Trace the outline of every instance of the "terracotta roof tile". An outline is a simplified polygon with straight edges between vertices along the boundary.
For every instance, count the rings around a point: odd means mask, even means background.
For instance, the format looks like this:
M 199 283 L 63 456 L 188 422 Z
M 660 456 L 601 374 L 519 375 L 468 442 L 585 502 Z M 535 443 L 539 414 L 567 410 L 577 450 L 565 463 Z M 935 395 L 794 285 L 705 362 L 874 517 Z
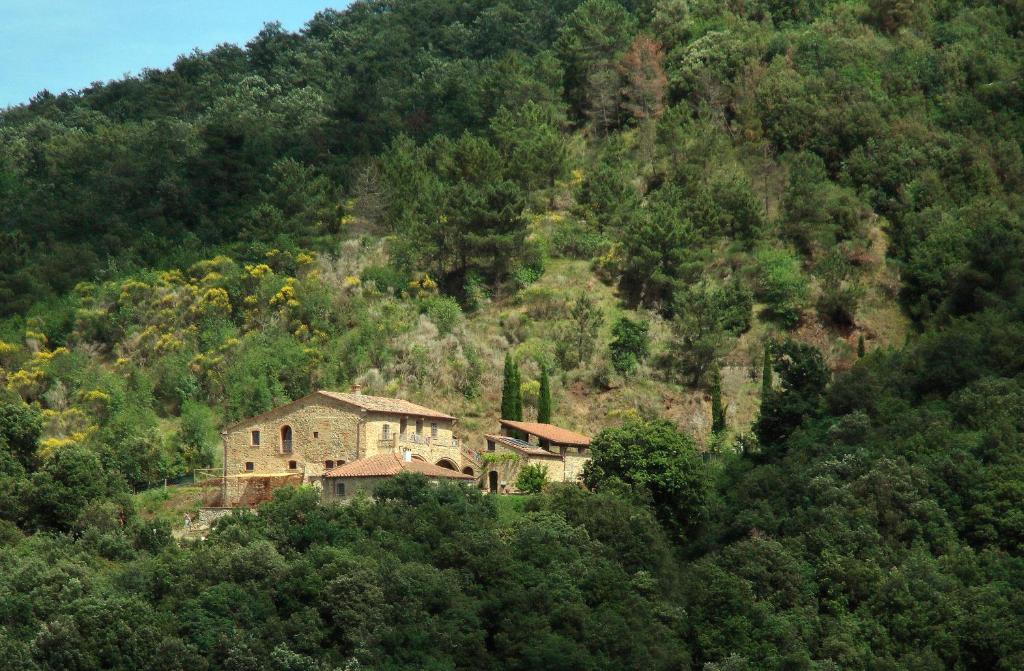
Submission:
M 514 421 L 501 419 L 500 423 L 504 426 L 528 433 L 561 445 L 580 446 L 589 446 L 590 438 L 576 432 L 549 424 L 543 423 Z
M 320 390 L 319 394 L 359 407 L 369 411 L 382 412 L 454 420 L 453 416 L 402 399 L 385 397 L 380 397 L 354 393 L 348 393 Z
M 514 438 L 508 436 L 489 434 L 485 436 L 486 439 L 495 441 L 531 456 L 561 458 L 560 454 L 552 452 L 538 446 L 529 444 Z
M 395 453 L 385 453 L 359 459 L 326 471 L 323 477 L 387 477 L 396 475 L 402 472 L 412 472 L 421 473 L 428 477 L 464 480 L 476 480 L 473 476 L 418 460 L 404 461 L 400 455 Z

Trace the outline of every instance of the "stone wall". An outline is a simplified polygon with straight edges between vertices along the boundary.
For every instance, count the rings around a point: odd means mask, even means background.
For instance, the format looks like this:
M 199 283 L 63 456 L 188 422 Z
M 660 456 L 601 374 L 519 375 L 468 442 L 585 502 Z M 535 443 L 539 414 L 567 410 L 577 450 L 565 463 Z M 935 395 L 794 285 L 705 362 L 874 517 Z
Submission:
M 590 461 L 589 454 L 572 451 L 568 451 L 563 455 L 564 463 L 564 481 L 574 483 L 579 481 L 583 469 L 586 463 Z
M 507 461 L 502 461 L 492 464 L 481 464 L 478 482 L 479 488 L 489 490 L 490 471 L 498 472 L 499 493 L 518 493 L 515 483 L 522 468 L 525 464 L 537 465 L 547 467 L 546 478 L 548 482 L 563 482 L 565 477 L 565 466 L 561 457 L 554 453 L 550 457 L 542 456 L 525 455 L 518 451 L 499 442 L 495 442 L 495 448 L 494 452 L 486 451 L 482 455 L 493 454 L 499 455 L 506 454 L 516 456 L 517 460 Z
M 360 429 L 360 422 L 365 413 L 358 409 L 314 394 L 250 419 L 231 428 L 223 437 L 225 442 L 227 471 L 228 476 L 248 473 L 280 473 L 292 470 L 306 477 L 315 477 L 324 473 L 326 461 L 347 462 L 356 459 L 364 441 Z M 292 450 L 290 454 L 282 451 L 281 429 L 290 425 L 292 433 Z M 260 446 L 253 446 L 251 438 L 253 430 L 260 430 Z M 246 462 L 253 463 L 253 471 L 246 471 Z M 295 461 L 295 469 L 288 468 L 291 461 Z
M 219 508 L 201 508 L 196 519 L 193 524 L 194 526 L 210 528 L 217 520 L 234 512 L 237 509 L 229 508 L 217 507 Z
M 222 501 L 222 506 L 231 507 L 251 507 L 270 499 L 275 489 L 286 486 L 300 486 L 303 482 L 302 473 L 286 474 L 260 474 L 245 474 L 230 476 L 225 479 L 226 500 Z
M 376 486 L 390 478 L 384 477 L 359 477 L 357 478 L 323 478 L 322 483 L 323 487 L 321 497 L 322 501 L 329 502 L 347 501 L 361 492 L 371 497 Z M 335 485 L 340 482 L 345 484 L 345 495 L 339 498 Z

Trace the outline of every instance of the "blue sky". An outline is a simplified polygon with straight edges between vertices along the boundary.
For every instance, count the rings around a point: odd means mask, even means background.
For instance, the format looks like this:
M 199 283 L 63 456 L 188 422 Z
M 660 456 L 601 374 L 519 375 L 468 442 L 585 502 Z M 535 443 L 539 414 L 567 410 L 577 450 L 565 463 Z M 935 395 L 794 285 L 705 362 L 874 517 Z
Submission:
M 94 82 L 120 78 L 127 73 L 136 73 L 145 67 L 164 68 L 172 64 L 178 55 L 198 47 L 205 50 L 224 42 L 243 44 L 260 31 L 265 22 L 280 21 L 287 30 L 297 30 L 318 11 L 327 7 L 342 8 L 349 3 L 343 0 L 0 0 L 0 108 L 24 102 L 43 88 L 55 93 L 70 89 L 80 89 Z

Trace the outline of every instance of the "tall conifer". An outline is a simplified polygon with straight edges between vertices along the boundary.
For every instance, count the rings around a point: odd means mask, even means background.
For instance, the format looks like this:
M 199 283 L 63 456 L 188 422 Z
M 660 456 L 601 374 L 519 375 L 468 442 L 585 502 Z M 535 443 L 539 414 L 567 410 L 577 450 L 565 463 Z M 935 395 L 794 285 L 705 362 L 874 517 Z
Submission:
M 546 366 L 541 367 L 540 387 L 537 410 L 537 421 L 541 423 L 550 423 L 552 410 L 551 403 L 551 397 L 549 377 Z
M 712 433 L 718 434 L 726 428 L 726 417 L 721 394 L 721 378 L 720 373 L 717 368 L 712 372 L 711 390 Z
M 520 369 L 514 361 L 512 365 L 513 375 L 513 385 L 514 392 L 512 410 L 512 419 L 516 421 L 523 421 L 522 384 Z
M 501 406 L 501 418 L 509 420 L 521 420 L 521 413 L 520 384 L 517 366 L 512 359 L 510 353 L 507 352 L 504 365 L 503 384 Z

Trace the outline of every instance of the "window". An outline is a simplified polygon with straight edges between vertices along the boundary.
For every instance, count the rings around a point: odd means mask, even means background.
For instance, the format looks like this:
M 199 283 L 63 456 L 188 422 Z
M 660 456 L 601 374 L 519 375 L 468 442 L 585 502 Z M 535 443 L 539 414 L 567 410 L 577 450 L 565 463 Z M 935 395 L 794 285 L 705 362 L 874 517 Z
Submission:
M 403 417 L 400 420 L 400 434 L 404 436 L 407 432 L 407 418 Z
M 291 470 L 296 470 L 297 468 L 297 462 L 293 460 L 288 462 L 288 468 Z
M 314 439 L 319 438 L 319 433 L 318 431 L 314 431 L 313 434 Z
M 339 497 L 345 497 L 345 483 L 341 482 L 335 482 L 335 495 Z
M 325 467 L 326 469 L 330 469 L 334 468 L 334 461 L 332 460 L 326 460 L 325 463 Z
M 254 463 L 252 462 L 246 462 L 245 465 L 245 470 L 250 472 L 255 470 L 254 469 Z
M 256 447 L 260 446 L 260 430 L 252 430 L 251 433 L 251 446 Z
M 416 422 L 416 434 L 418 435 L 422 435 L 423 425 L 423 420 L 421 419 L 417 419 Z
M 488 440 L 487 443 L 487 449 L 490 453 L 495 451 L 495 444 L 493 440 Z
M 286 454 L 291 453 L 293 447 L 292 434 L 292 430 L 290 426 L 286 425 L 281 428 L 281 451 Z
M 430 427 L 431 429 L 431 437 L 436 439 L 438 436 L 438 425 L 435 421 L 435 423 L 431 423 Z
M 382 429 L 382 439 L 386 440 L 390 439 L 390 425 L 385 423 Z

